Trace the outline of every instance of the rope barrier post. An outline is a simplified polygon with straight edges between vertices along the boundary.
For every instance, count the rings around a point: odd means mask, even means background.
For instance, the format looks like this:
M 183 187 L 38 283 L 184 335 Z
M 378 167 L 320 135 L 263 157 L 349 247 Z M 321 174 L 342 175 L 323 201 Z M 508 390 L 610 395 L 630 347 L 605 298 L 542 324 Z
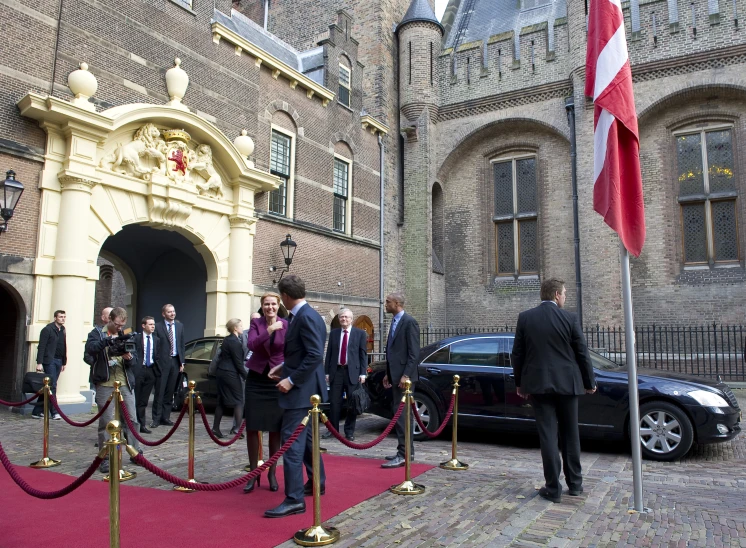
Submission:
M 51 409 L 50 408 L 50 385 L 51 379 L 48 377 L 44 377 L 44 385 L 42 389 L 44 400 L 43 414 L 44 412 L 43 425 L 43 455 L 41 459 L 30 464 L 30 467 L 35 468 L 47 468 L 59 465 L 62 461 L 49 458 L 48 454 L 49 442 L 49 422 Z
M 301 546 L 319 546 L 328 545 L 337 542 L 340 538 L 340 531 L 333 527 L 325 527 L 321 525 L 320 480 L 320 452 L 319 429 L 319 419 L 320 411 L 319 406 L 321 399 L 319 395 L 313 395 L 310 399 L 312 406 L 310 413 L 312 420 L 312 447 L 313 490 L 314 524 L 311 528 L 298 530 L 294 536 L 294 541 Z
M 457 428 L 458 406 L 459 384 L 460 376 L 455 374 L 453 378 L 454 382 L 453 393 L 454 401 L 454 405 L 452 417 L 452 455 L 451 459 L 440 464 L 440 468 L 451 470 L 468 470 L 469 465 L 459 461 L 457 457 Z
M 396 494 L 403 495 L 418 495 L 425 493 L 425 486 L 411 482 L 411 445 L 412 447 L 411 402 L 413 401 L 411 389 L 411 380 L 405 382 L 405 392 L 403 398 L 405 406 L 405 480 L 400 484 L 391 487 L 390 491 Z
M 121 384 L 120 381 L 114 381 L 114 391 L 112 394 L 112 401 L 114 405 L 113 420 L 117 422 L 120 426 L 119 430 L 121 433 L 121 411 L 120 406 L 123 402 L 123 398 L 120 389 Z M 111 470 L 118 470 L 118 482 L 124 482 L 133 479 L 137 476 L 136 472 L 127 471 L 120 469 L 121 461 L 121 447 L 116 469 L 114 468 L 113 461 L 109 460 L 110 468 L 110 474 L 104 476 L 103 481 L 110 482 Z M 108 424 L 107 426 L 107 433 L 108 431 Z
M 110 513 L 110 548 L 120 548 L 120 491 L 119 489 L 120 479 L 118 474 L 112 474 L 109 483 Z M 110 437 L 109 441 L 105 443 L 109 450 L 109 457 L 110 467 L 114 470 L 118 470 L 120 466 L 121 454 L 121 445 L 122 441 L 119 437 L 121 432 L 121 423 L 117 420 L 112 420 L 107 425 L 106 430 Z
M 194 478 L 195 442 L 195 420 L 194 405 L 196 393 L 195 391 L 196 381 L 190 380 L 188 385 L 189 389 L 187 396 L 189 419 L 188 456 L 188 481 L 191 483 L 197 483 Z M 174 486 L 173 490 L 186 493 L 196 492 L 195 490 L 187 487 Z

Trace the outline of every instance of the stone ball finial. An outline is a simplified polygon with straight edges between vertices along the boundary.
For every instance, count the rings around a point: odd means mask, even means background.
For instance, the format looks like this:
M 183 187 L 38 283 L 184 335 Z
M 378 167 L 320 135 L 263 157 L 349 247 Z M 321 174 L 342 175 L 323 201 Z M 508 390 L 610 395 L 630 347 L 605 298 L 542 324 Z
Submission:
M 165 77 L 167 90 L 170 100 L 166 105 L 178 108 L 182 110 L 188 110 L 188 108 L 181 103 L 189 84 L 189 78 L 187 73 L 180 67 L 182 61 L 178 58 L 175 58 L 173 67 L 166 71 Z
M 253 140 L 248 135 L 246 130 L 244 129 L 238 137 L 234 141 L 234 145 L 241 155 L 246 158 L 252 155 L 254 151 L 255 146 Z
M 94 75 L 88 71 L 88 66 L 85 62 L 81 62 L 78 69 L 72 72 L 68 76 L 68 86 L 74 96 L 72 103 L 87 110 L 95 111 L 95 105 L 90 102 L 89 98 L 93 96 L 96 92 L 98 87 L 98 82 Z

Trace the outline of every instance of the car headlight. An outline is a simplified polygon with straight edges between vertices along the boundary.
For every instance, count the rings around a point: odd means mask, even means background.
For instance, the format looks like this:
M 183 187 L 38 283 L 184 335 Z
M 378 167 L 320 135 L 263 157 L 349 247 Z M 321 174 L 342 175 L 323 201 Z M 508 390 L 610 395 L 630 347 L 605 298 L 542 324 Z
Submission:
M 708 407 L 729 407 L 728 402 L 720 396 L 711 392 L 702 390 L 695 390 L 687 394 L 700 404 L 700 405 Z

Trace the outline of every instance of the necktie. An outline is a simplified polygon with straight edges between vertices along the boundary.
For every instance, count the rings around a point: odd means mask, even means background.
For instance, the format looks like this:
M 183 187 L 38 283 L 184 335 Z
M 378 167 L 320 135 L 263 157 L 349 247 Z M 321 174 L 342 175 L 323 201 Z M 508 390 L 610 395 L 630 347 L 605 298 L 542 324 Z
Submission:
M 288 315 L 288 323 L 292 323 L 292 322 L 294 318 L 294 315 L 291 311 Z
M 395 318 L 392 322 L 390 329 L 389 334 L 387 345 L 388 346 L 393 338 L 395 331 L 397 323 L 397 321 Z
M 174 335 L 171 322 L 168 325 L 168 336 L 170 347 L 172 357 L 175 353 Z
M 341 349 L 340 356 L 340 365 L 346 365 L 347 361 L 348 334 L 348 330 L 344 330 L 344 332 Z
M 148 368 L 151 364 L 151 337 L 149 334 L 147 337 L 146 350 L 145 364 Z

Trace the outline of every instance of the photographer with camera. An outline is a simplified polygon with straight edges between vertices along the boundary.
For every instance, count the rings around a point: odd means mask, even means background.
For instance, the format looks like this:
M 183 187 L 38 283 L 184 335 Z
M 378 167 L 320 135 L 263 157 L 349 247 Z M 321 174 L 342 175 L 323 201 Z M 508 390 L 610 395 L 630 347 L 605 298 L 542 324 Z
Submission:
M 96 359 L 91 366 L 89 381 L 95 386 L 97 404 L 100 410 L 114 391 L 114 382 L 119 380 L 121 395 L 136 429 L 138 425 L 134 393 L 135 381 L 139 368 L 136 353 L 135 333 L 123 334 L 123 329 L 127 321 L 127 313 L 124 308 L 116 307 L 111 310 L 107 326 L 102 330 L 95 328 L 89 333 L 85 348 L 85 352 Z M 100 417 L 98 429 L 98 447 L 102 447 L 107 438 L 106 426 L 113 418 L 114 408 L 112 404 Z M 135 437 L 131 436 L 125 420 L 122 426 L 129 442 L 141 453 L 143 453 Z M 109 472 L 109 463 L 106 459 L 100 464 L 99 471 L 105 474 Z

